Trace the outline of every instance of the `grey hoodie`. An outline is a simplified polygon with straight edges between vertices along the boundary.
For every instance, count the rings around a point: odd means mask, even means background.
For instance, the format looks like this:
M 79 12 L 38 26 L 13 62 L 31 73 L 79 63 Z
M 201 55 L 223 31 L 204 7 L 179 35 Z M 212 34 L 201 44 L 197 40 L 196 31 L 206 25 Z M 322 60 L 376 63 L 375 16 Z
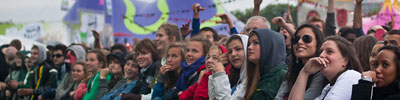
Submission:
M 252 32 L 258 33 L 255 35 L 257 35 L 260 41 L 260 66 L 259 70 L 260 72 L 260 76 L 262 76 L 267 73 L 268 73 L 270 69 L 279 65 L 284 64 L 285 64 L 286 54 L 286 50 L 285 46 L 284 37 L 280 34 L 272 30 L 266 29 L 258 29 Z
M 82 46 L 78 45 L 74 45 L 69 47 L 68 46 L 67 50 L 71 50 L 75 53 L 76 59 L 76 61 L 83 61 L 83 63 L 86 59 L 85 60 L 86 52 L 85 50 Z
M 57 90 L 55 95 L 55 99 L 58 100 L 65 100 L 72 97 L 69 96 L 69 92 L 75 90 L 77 86 L 79 83 L 72 80 L 72 77 L 70 73 L 68 73 L 63 76 L 60 76 L 64 78 L 63 79 L 59 85 L 58 84 Z M 85 51 L 83 47 L 79 45 L 75 45 L 68 47 L 67 50 L 72 50 L 74 53 L 76 57 L 76 61 L 85 61 L 86 52 Z
M 245 54 L 245 59 L 240 71 L 240 77 L 237 84 L 236 90 L 231 96 L 231 87 L 229 84 L 227 85 L 226 83 L 229 83 L 229 79 L 228 75 L 224 72 L 214 73 L 213 74 L 209 76 L 208 87 L 209 96 L 210 100 L 243 100 L 245 94 L 246 88 L 246 84 L 245 84 L 247 79 L 246 74 L 246 63 L 244 62 L 247 62 L 247 49 L 248 37 L 247 35 L 239 34 L 234 34 L 241 38 L 241 40 Z
M 36 64 L 42 64 L 46 59 L 47 56 L 46 53 L 47 55 L 46 51 L 46 47 L 45 47 L 41 45 L 34 45 L 38 47 L 39 54 L 38 63 Z

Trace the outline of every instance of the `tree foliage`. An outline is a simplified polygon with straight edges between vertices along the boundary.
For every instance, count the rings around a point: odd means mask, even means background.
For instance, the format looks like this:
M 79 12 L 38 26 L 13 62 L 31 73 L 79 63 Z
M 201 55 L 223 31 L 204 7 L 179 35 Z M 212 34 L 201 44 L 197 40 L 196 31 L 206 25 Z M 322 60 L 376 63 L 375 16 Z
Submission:
M 272 17 L 273 18 L 278 16 L 282 16 L 283 18 L 283 13 L 285 10 L 286 12 L 289 5 L 291 13 L 294 23 L 298 22 L 297 21 L 297 14 L 296 7 L 292 5 L 284 4 L 271 4 L 260 10 L 260 16 L 266 17 L 271 23 Z M 248 9 L 247 9 L 244 11 L 237 10 L 230 12 L 240 20 L 245 23 L 246 23 L 247 19 L 251 17 L 253 9 L 252 8 Z M 271 24 L 271 28 L 275 30 L 279 27 L 275 26 L 277 25 Z

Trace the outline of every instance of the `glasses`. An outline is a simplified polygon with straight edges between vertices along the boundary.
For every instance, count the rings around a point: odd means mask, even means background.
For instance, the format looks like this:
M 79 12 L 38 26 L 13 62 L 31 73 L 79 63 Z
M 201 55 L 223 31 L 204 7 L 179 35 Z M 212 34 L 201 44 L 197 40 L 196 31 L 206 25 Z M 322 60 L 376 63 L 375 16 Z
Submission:
M 384 45 L 397 45 L 398 44 L 396 40 L 384 40 Z
M 293 37 L 291 40 L 292 44 L 297 44 L 300 39 L 302 39 L 304 43 L 311 43 L 313 39 L 312 36 L 308 35 L 304 35 L 303 37 L 297 36 Z
M 55 57 L 59 58 L 65 56 L 61 54 L 55 54 L 57 55 L 52 55 L 53 59 Z

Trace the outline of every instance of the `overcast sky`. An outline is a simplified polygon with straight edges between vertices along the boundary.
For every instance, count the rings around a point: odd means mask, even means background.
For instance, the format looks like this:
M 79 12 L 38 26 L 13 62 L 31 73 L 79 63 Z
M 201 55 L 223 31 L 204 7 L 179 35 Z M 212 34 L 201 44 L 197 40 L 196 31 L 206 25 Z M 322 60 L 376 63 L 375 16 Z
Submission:
M 11 20 L 15 23 L 29 23 L 41 21 L 54 22 L 58 21 L 62 21 L 63 16 L 66 14 L 66 11 L 61 11 L 61 1 L 63 0 L 0 0 L 0 21 L 7 21 Z M 236 1 L 229 4 L 226 4 L 225 7 L 228 11 L 237 10 L 243 10 L 247 8 L 252 8 L 253 6 L 253 0 L 236 0 Z M 262 4 L 262 8 L 266 6 L 272 2 L 279 3 L 286 3 L 289 1 L 287 0 L 264 0 Z M 292 4 L 296 4 L 293 2 L 298 0 L 290 0 Z M 149 2 L 155 1 L 153 0 L 145 0 Z M 68 0 L 71 1 L 76 1 L 74 0 Z M 226 0 L 222 0 L 220 1 L 224 1 Z
M 15 23 L 29 23 L 41 21 L 53 22 L 57 22 L 62 21 L 62 19 L 65 15 L 67 11 L 61 11 L 61 1 L 63 0 L 0 0 L 0 22 L 12 20 Z M 253 1 L 254 0 L 237 0 L 231 3 L 223 5 L 228 11 L 239 10 L 243 10 L 248 8 L 252 8 L 254 6 Z M 263 0 L 263 2 L 261 6 L 261 8 L 263 8 L 270 4 L 284 3 L 288 3 L 294 5 L 296 5 L 298 0 Z M 364 0 L 364 2 L 383 2 L 383 0 Z M 154 2 L 157 0 L 140 0 L 138 1 Z M 69 0 L 70 2 L 70 6 L 72 6 L 73 2 L 77 1 L 75 0 Z M 321 0 L 325 2 L 329 0 Z M 223 1 L 228 1 L 226 0 L 220 0 Z

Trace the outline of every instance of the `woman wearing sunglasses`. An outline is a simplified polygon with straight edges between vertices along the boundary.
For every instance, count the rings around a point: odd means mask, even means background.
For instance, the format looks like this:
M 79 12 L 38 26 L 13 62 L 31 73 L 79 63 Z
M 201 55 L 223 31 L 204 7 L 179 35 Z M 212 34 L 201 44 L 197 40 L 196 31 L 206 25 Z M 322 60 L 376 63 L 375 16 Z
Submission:
M 302 69 L 304 65 L 310 58 L 318 56 L 317 51 L 317 49 L 321 47 L 322 43 L 323 40 L 325 36 L 324 35 L 318 28 L 312 25 L 308 24 L 304 24 L 299 27 L 296 31 L 291 41 L 292 52 L 290 56 L 291 61 L 290 61 L 288 69 L 288 72 L 285 80 L 281 85 L 277 95 L 276 94 L 275 100 L 284 100 L 288 97 L 291 90 L 301 69 Z M 322 90 L 324 85 L 327 83 L 322 74 L 321 73 L 317 73 L 309 76 L 310 81 L 307 81 L 307 85 L 306 92 L 304 98 L 306 100 L 310 100 L 314 99 L 320 94 Z
M 342 37 L 338 36 L 331 36 L 326 38 L 326 39 L 321 46 L 322 47 L 318 50 L 322 53 L 317 57 L 310 58 L 299 73 L 296 81 L 291 91 L 289 96 L 289 100 L 303 100 L 305 92 L 309 78 L 309 76 L 315 74 L 313 73 L 321 72 L 323 75 L 329 82 L 324 88 L 319 96 L 314 100 L 350 100 L 352 91 L 352 86 L 358 83 L 358 80 L 361 79 L 361 74 L 362 68 L 357 56 L 355 49 L 349 41 Z

